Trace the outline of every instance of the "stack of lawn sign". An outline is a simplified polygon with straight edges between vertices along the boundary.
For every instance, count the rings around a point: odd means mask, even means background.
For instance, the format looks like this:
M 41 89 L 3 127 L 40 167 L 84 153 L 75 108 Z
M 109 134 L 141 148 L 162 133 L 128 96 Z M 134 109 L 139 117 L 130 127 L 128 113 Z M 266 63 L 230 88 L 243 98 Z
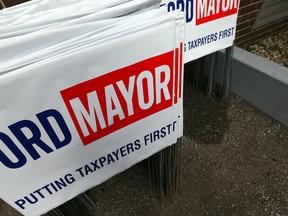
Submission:
M 0 156 L 0 197 L 9 204 L 24 215 L 39 215 L 48 212 L 55 215 L 83 215 L 84 210 L 90 211 L 94 205 L 84 192 L 141 161 L 149 157 L 149 169 L 151 178 L 160 194 L 175 195 L 180 172 L 181 150 L 180 139 L 183 133 L 183 63 L 184 17 L 182 11 L 167 12 L 165 8 L 160 8 L 160 0 L 33 0 L 28 2 L 0 11 Z

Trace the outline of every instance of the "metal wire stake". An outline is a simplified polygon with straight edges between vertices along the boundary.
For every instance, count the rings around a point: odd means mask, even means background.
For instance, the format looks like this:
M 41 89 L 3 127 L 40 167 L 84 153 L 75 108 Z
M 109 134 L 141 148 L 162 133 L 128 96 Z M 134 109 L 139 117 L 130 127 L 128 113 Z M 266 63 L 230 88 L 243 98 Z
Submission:
M 0 2 L 3 8 L 7 8 L 6 7 L 4 3 L 3 0 L 0 0 Z
M 221 100 L 223 101 L 227 101 L 229 98 L 230 85 L 231 81 L 232 65 L 232 64 L 233 46 L 226 48 L 225 53 L 225 59 L 224 72 L 222 84 Z
M 211 59 L 208 78 L 208 83 L 206 93 L 207 96 L 211 96 L 213 92 L 214 82 L 215 76 L 214 78 L 215 72 L 215 68 L 214 70 L 216 57 L 216 52 L 215 52 L 211 54 Z
M 159 172 L 158 174 L 160 179 L 159 180 L 159 191 L 160 199 L 162 202 L 163 194 L 163 172 L 162 168 L 163 160 L 162 162 L 163 158 L 163 151 L 159 152 Z

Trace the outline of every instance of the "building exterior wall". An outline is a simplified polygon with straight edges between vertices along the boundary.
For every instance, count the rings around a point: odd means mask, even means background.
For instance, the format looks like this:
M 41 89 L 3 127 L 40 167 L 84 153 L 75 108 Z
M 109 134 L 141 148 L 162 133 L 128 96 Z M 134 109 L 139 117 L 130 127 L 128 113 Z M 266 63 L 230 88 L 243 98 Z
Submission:
M 6 7 L 8 7 L 18 4 L 29 1 L 27 0 L 2 0 L 2 1 Z M 0 2 L 0 9 L 2 9 L 3 8 Z
M 288 16 L 255 29 L 252 29 L 254 22 L 264 0 L 240 0 L 240 7 L 238 15 L 237 26 L 237 30 L 236 34 L 235 45 L 240 47 L 245 48 L 250 45 L 256 43 L 262 39 L 286 30 L 288 29 Z

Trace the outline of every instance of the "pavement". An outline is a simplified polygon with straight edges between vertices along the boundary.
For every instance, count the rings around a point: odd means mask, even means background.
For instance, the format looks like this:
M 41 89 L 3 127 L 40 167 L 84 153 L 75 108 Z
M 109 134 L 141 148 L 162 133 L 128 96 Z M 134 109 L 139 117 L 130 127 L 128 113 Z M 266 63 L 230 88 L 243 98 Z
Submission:
M 173 199 L 169 198 L 160 199 L 150 185 L 146 160 L 117 175 L 87 192 L 96 205 L 93 215 L 110 216 L 241 216 L 288 216 L 288 128 L 273 120 L 233 94 L 230 97 L 229 102 L 224 103 L 215 98 L 206 96 L 200 91 L 192 88 L 192 82 L 186 79 L 184 89 L 184 150 L 182 168 L 182 181 L 179 193 Z M 15 216 L 20 215 L 0 199 L 0 216 Z

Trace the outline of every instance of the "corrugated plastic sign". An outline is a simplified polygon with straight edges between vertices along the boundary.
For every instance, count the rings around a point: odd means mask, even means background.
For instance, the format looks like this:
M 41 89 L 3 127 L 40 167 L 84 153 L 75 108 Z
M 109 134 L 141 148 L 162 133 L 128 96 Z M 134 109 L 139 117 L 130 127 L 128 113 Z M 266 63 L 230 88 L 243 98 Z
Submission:
M 161 5 L 166 8 L 168 12 L 176 10 L 184 11 L 186 15 L 185 41 L 184 48 L 185 52 L 184 59 L 185 63 L 197 59 L 206 55 L 233 45 L 233 42 L 235 38 L 237 16 L 240 0 L 162 0 Z

